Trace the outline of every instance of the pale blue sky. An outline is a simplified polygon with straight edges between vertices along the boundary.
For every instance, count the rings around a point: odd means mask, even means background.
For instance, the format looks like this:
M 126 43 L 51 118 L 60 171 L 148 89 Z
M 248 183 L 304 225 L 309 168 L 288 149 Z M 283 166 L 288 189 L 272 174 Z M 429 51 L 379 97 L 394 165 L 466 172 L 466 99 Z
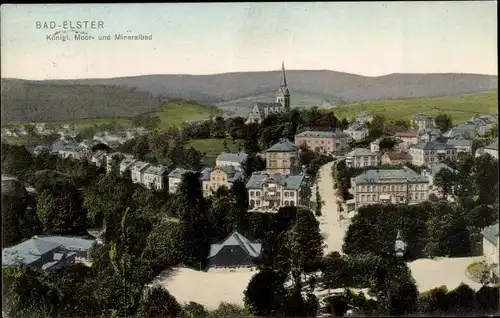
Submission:
M 497 4 L 493 1 L 448 2 L 417 2 L 283 3 L 257 3 L 135 4 L 117 4 L 1 5 L 1 77 L 15 77 L 29 79 L 79 78 L 95 78 L 157 74 L 210 74 L 228 72 L 273 70 L 280 69 L 282 59 L 288 69 L 326 69 L 370 76 L 376 76 L 394 73 L 468 73 L 497 74 Z M 36 21 L 52 21 L 61 26 L 62 21 L 104 20 L 104 29 L 86 31 L 94 36 L 127 32 L 152 34 L 153 41 L 117 41 L 63 42 L 46 40 L 46 35 L 58 31 L 36 29 Z

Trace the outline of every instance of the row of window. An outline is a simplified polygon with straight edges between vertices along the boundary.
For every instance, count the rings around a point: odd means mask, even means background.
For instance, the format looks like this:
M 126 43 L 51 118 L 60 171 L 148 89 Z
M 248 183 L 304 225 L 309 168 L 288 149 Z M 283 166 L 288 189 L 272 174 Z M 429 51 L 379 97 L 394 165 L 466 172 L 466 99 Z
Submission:
M 389 189 L 392 191 L 404 191 L 405 189 L 405 185 L 401 184 L 402 185 L 393 185 L 389 186 L 385 185 L 381 186 L 382 191 L 388 191 Z M 373 192 L 377 191 L 377 185 L 370 186 L 370 185 L 364 186 L 366 185 L 361 185 L 363 186 L 358 186 L 358 191 L 363 192 Z M 409 190 L 425 190 L 425 185 L 423 184 L 418 184 L 412 185 L 414 184 L 409 184 L 408 187 Z
M 250 200 L 250 206 L 261 206 L 261 201 L 259 200 Z M 283 202 L 285 206 L 295 206 L 295 201 L 291 200 L 286 200 Z M 280 201 L 276 202 L 276 206 L 280 206 Z
M 261 196 L 261 191 L 250 191 L 250 196 L 252 197 L 257 196 L 257 197 Z M 284 197 L 295 197 L 295 192 L 284 192 Z M 276 196 L 279 197 L 280 197 L 280 192 L 276 192 Z
M 371 202 L 375 202 L 377 199 L 377 195 L 373 194 L 374 195 L 364 195 L 364 194 L 359 196 L 361 202 L 366 202 L 370 201 Z M 425 197 L 425 193 L 422 192 L 422 193 L 408 194 L 410 195 L 408 197 L 410 201 L 414 200 L 418 200 L 420 197 L 420 200 L 423 200 Z

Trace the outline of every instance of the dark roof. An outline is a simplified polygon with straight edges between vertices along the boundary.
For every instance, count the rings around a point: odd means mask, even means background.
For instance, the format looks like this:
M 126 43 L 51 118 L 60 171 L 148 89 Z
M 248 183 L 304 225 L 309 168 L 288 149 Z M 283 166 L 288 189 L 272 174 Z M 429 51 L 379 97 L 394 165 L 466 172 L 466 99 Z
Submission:
M 446 143 L 440 142 L 436 140 L 433 141 L 423 142 L 413 146 L 413 148 L 415 148 L 423 150 L 441 150 L 454 149 L 454 146 Z
M 499 223 L 497 223 L 495 224 L 485 228 L 481 233 L 483 236 L 485 238 L 491 243 L 495 246 L 497 246 L 497 241 L 499 234 Z
M 279 142 L 275 144 L 268 149 L 267 148 L 267 152 L 290 152 L 297 151 L 298 147 L 293 143 L 287 139 L 286 138 L 282 138 Z
M 262 248 L 262 244 L 258 243 L 252 243 L 242 235 L 235 231 L 221 244 L 211 244 L 210 250 L 208 258 L 216 256 L 223 247 L 228 246 L 239 246 L 250 256 L 255 258 L 259 256 Z
M 273 174 L 269 174 L 262 172 L 254 172 L 246 184 L 246 189 L 261 189 L 264 182 L 269 179 L 274 180 L 278 182 L 286 189 L 291 189 L 295 190 L 299 189 L 306 175 L 305 174 L 293 175 Z
M 232 183 L 243 176 L 243 172 L 240 170 L 232 166 L 222 166 L 220 167 L 208 168 L 208 167 L 203 169 L 201 173 L 201 180 L 208 181 L 210 178 L 211 173 L 215 170 L 220 170 L 226 173 L 228 178 L 228 183 Z
M 244 162 L 247 159 L 248 155 L 248 154 L 244 152 L 232 153 L 222 152 L 217 158 L 217 160 L 222 161 L 226 161 L 240 163 Z

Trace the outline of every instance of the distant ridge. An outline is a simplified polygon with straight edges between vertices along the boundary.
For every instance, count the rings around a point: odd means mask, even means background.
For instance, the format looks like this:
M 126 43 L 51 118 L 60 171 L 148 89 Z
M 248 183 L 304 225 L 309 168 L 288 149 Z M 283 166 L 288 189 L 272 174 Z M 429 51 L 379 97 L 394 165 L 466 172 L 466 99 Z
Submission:
M 215 105 L 225 110 L 232 110 L 241 115 L 246 114 L 255 101 L 267 101 L 274 99 L 274 95 L 280 84 L 280 70 L 257 72 L 240 72 L 206 75 L 173 74 L 167 75 L 145 75 L 104 79 L 84 79 L 35 81 L 6 78 L 2 78 L 2 119 L 21 118 L 25 112 L 31 111 L 28 105 L 33 103 L 34 96 L 38 96 L 40 102 L 54 102 L 62 107 L 60 111 L 68 114 L 70 111 L 61 98 L 47 92 L 46 87 L 64 86 L 69 89 L 72 85 L 80 85 L 69 90 L 77 94 L 82 100 L 80 113 L 85 113 L 87 117 L 92 116 L 100 106 L 93 96 L 97 96 L 90 87 L 97 86 L 112 86 L 119 95 L 135 88 L 135 94 L 143 94 L 136 100 L 147 99 L 176 99 L 191 100 L 203 104 Z M 447 73 L 443 74 L 405 74 L 397 73 L 374 77 L 370 77 L 327 70 L 287 70 L 287 82 L 292 95 L 291 100 L 292 107 L 307 107 L 315 105 L 319 106 L 327 100 L 338 105 L 384 99 L 391 99 L 450 96 L 492 91 L 498 89 L 498 76 L 492 75 Z M 152 106 L 139 105 L 135 102 L 131 104 L 126 103 L 121 106 L 108 106 L 109 110 L 100 110 L 96 117 L 104 116 L 106 112 L 122 116 L 132 116 L 147 109 L 152 110 Z M 15 85 L 18 89 L 3 89 Z M 28 95 L 24 94 L 28 88 L 32 92 Z M 36 84 L 42 84 L 44 89 L 38 88 Z

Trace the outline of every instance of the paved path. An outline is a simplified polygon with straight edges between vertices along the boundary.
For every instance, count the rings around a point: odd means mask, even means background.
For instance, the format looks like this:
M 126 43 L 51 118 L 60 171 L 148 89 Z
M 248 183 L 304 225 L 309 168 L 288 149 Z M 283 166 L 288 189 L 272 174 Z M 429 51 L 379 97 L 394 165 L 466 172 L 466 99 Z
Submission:
M 335 162 L 330 162 L 320 168 L 318 184 L 319 188 L 319 193 L 323 202 L 322 209 L 322 216 L 317 219 L 320 221 L 320 230 L 325 239 L 326 246 L 324 251 L 325 255 L 333 251 L 337 251 L 341 254 L 341 249 L 345 233 L 348 227 L 349 221 L 347 220 L 339 221 L 339 210 L 337 204 L 337 198 L 333 188 L 333 179 L 331 175 L 331 169 L 334 163 Z

